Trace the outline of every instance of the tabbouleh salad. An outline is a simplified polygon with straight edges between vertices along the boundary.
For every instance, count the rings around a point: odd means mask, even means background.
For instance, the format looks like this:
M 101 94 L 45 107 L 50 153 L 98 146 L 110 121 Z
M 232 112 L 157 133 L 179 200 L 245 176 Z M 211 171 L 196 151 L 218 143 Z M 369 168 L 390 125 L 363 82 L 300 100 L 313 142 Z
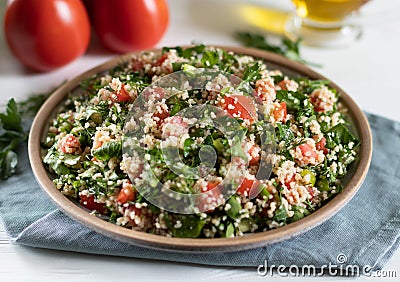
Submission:
M 72 95 L 52 121 L 45 141 L 42 145 L 46 151 L 43 161 L 54 176 L 54 185 L 65 195 L 77 201 L 92 213 L 118 225 L 135 230 L 173 237 L 209 238 L 242 236 L 246 233 L 260 232 L 280 227 L 303 218 L 317 209 L 333 196 L 343 189 L 342 178 L 346 175 L 348 167 L 356 158 L 359 141 L 350 131 L 350 125 L 345 119 L 345 110 L 339 101 L 338 92 L 328 86 L 329 82 L 287 77 L 280 70 L 269 70 L 263 61 L 247 55 L 236 54 L 220 49 L 200 45 L 189 48 L 164 48 L 162 52 L 143 52 L 103 74 L 99 74 L 81 82 L 81 95 Z M 235 75 L 254 88 L 253 98 L 233 88 L 231 82 L 223 77 L 215 77 L 207 82 L 207 88 L 201 91 L 189 88 L 179 95 L 168 98 L 161 88 L 154 88 L 143 95 L 156 111 L 145 119 L 145 137 L 140 141 L 148 148 L 145 159 L 134 161 L 123 152 L 123 138 L 126 119 L 136 98 L 150 85 L 161 77 L 180 70 L 189 70 L 195 68 L 208 68 Z M 137 187 L 141 183 L 144 171 L 150 167 L 160 180 L 170 189 L 184 193 L 196 193 L 212 191 L 198 201 L 199 212 L 194 214 L 182 214 L 170 212 L 155 206 L 139 193 Z M 229 143 L 218 130 L 195 124 L 178 115 L 180 110 L 199 104 L 210 104 L 220 108 L 238 123 L 243 130 L 242 154 L 234 154 Z M 199 152 L 204 145 L 211 146 L 217 153 L 216 166 L 200 179 L 185 179 L 173 173 L 163 159 L 160 147 L 164 142 L 171 142 L 177 145 L 186 165 L 196 167 L 200 163 Z M 248 164 L 243 180 L 230 198 L 224 199 L 218 188 L 232 162 Z M 259 125 L 257 118 L 260 114 L 274 127 L 276 151 L 267 156 L 259 144 L 260 140 L 256 130 Z M 267 157 L 271 164 L 272 174 L 266 179 L 257 179 L 261 161 Z M 256 186 L 259 192 L 256 197 L 249 197 L 250 192 Z M 253 101 L 254 97 L 261 102 L 256 107 Z M 132 170 L 136 171 L 136 177 L 129 178 L 128 173 L 132 176 Z

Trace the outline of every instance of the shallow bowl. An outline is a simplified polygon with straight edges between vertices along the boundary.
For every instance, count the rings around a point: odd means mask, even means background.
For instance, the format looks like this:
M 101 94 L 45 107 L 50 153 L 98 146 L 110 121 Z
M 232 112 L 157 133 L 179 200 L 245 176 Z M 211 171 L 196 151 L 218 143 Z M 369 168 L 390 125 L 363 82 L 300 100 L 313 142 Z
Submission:
M 81 81 L 95 74 L 104 72 L 129 59 L 132 54 L 127 54 L 113 59 L 90 70 L 70 80 L 52 94 L 43 105 L 34 119 L 29 138 L 29 154 L 31 166 L 38 183 L 46 193 L 65 214 L 97 232 L 117 240 L 150 248 L 178 252 L 191 252 L 202 253 L 235 251 L 259 247 L 289 239 L 301 234 L 315 227 L 330 218 L 349 202 L 363 182 L 367 174 L 371 159 L 372 151 L 372 139 L 369 125 L 366 116 L 348 94 L 333 82 L 328 85 L 338 90 L 341 96 L 340 100 L 348 110 L 348 117 L 352 124 L 353 130 L 361 141 L 357 162 L 352 164 L 346 177 L 344 190 L 335 196 L 326 204 L 311 214 L 298 221 L 276 229 L 233 238 L 194 239 L 190 238 L 172 238 L 136 231 L 121 227 L 90 214 L 84 209 L 60 193 L 52 182 L 51 177 L 42 162 L 41 142 L 46 135 L 50 121 L 71 91 L 78 88 Z M 226 50 L 241 54 L 247 54 L 264 60 L 270 69 L 281 69 L 285 75 L 294 77 L 298 76 L 307 77 L 311 79 L 326 80 L 328 79 L 300 63 L 294 62 L 276 54 L 250 48 L 217 46 Z M 161 50 L 151 50 L 157 52 Z

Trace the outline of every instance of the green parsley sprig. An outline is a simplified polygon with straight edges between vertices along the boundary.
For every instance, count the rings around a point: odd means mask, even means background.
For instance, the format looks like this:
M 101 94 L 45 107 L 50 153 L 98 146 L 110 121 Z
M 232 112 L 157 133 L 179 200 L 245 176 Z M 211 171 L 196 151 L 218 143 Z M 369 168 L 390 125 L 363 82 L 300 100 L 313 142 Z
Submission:
M 46 93 L 38 94 L 30 97 L 25 100 L 17 103 L 12 97 L 8 102 L 4 112 L 0 113 L 0 180 L 5 180 L 15 173 L 18 162 L 17 147 L 26 141 L 29 133 L 29 129 L 24 130 L 23 123 L 24 120 L 32 118 L 36 114 L 40 107 L 51 93 L 59 87 L 57 87 Z
M 280 45 L 274 45 L 268 42 L 266 38 L 262 35 L 254 33 L 244 32 L 236 32 L 236 38 L 242 43 L 246 46 L 264 50 L 282 55 L 290 59 L 298 62 L 316 67 L 322 67 L 322 65 L 311 62 L 306 60 L 301 57 L 300 50 L 301 39 L 294 41 L 287 38 L 283 38 Z
M 21 114 L 18 110 L 17 104 L 13 98 L 8 102 L 5 114 L 0 112 L 0 120 L 4 133 L 0 137 L 0 178 L 5 179 L 12 175 L 15 171 L 18 161 L 17 155 L 15 151 L 18 145 L 23 142 L 27 139 L 27 135 L 24 131 L 21 124 L 22 118 Z

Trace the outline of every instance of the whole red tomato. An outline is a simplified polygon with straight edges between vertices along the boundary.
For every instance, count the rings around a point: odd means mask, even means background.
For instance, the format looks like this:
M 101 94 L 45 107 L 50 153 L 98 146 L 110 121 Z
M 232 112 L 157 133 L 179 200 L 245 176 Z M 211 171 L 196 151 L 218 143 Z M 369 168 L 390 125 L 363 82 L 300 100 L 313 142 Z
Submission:
M 90 23 L 85 8 L 80 0 L 14 0 L 8 6 L 5 17 L 5 33 L 8 44 L 13 54 L 24 64 L 36 70 L 43 71 L 48 71 L 64 65 L 70 62 L 84 53 L 87 49 L 90 37 Z
M 93 26 L 102 44 L 109 49 L 115 52 L 123 53 L 148 48 L 153 46 L 159 41 L 166 30 L 169 20 L 168 7 L 165 0 L 97 0 L 91 1 L 91 10 L 90 12 L 92 19 Z

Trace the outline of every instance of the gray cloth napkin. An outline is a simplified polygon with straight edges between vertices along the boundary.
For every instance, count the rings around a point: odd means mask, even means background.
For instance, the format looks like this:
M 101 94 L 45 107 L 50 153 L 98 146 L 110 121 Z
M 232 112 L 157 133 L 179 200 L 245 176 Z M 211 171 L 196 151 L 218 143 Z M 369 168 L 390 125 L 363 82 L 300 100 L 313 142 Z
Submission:
M 99 234 L 71 219 L 55 207 L 40 188 L 35 180 L 29 165 L 26 149 L 20 151 L 20 163 L 18 173 L 5 182 L 0 183 L 0 215 L 9 234 L 15 243 L 35 247 L 97 254 L 141 258 L 214 265 L 237 266 L 248 266 L 269 265 L 295 265 L 299 266 L 312 265 L 318 268 L 330 263 L 338 265 L 340 262 L 361 267 L 368 265 L 374 270 L 380 270 L 400 245 L 400 123 L 376 116 L 368 114 L 374 138 L 374 149 L 372 162 L 367 178 L 357 194 L 338 214 L 319 226 L 295 238 L 265 247 L 244 251 L 209 254 L 190 254 L 158 251 L 124 243 Z

